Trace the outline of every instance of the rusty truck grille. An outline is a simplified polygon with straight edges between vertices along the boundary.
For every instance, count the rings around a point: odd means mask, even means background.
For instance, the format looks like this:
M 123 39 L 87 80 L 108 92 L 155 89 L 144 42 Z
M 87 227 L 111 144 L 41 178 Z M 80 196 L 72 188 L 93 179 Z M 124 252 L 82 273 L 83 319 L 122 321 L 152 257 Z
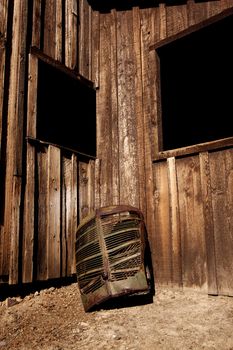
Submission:
M 115 207 L 102 208 L 98 210 L 90 216 L 84 219 L 78 227 L 76 241 L 76 265 L 78 282 L 85 309 L 87 310 L 92 306 L 110 297 L 133 292 L 137 290 L 145 290 L 147 287 L 146 279 L 142 277 L 137 287 L 138 276 L 144 274 L 144 236 L 145 232 L 142 215 L 138 210 L 132 207 L 124 206 L 113 206 Z

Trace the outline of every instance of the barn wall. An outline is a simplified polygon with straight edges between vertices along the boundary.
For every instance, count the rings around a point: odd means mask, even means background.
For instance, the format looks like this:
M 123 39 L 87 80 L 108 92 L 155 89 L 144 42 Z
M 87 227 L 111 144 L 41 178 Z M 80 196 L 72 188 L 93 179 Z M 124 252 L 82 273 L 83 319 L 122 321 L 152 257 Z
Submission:
M 172 157 L 153 163 L 159 148 L 158 127 L 159 104 L 157 102 L 156 86 L 159 78 L 156 74 L 154 58 L 154 54 L 150 52 L 149 47 L 168 37 L 221 12 L 232 6 L 231 1 L 218 1 L 200 2 L 188 1 L 175 6 L 166 5 L 166 1 L 151 8 L 143 8 L 137 7 L 116 9 L 109 7 L 107 11 L 101 11 L 97 4 L 93 14 L 92 31 L 95 36 L 95 53 L 92 64 L 93 70 L 97 69 L 99 73 L 97 80 L 98 89 L 97 96 L 98 157 L 102 162 L 100 177 L 100 205 L 123 203 L 134 205 L 142 209 L 145 216 L 152 250 L 156 283 L 160 285 L 195 287 L 214 294 L 233 294 L 231 254 L 232 250 L 232 189 L 232 149 L 211 152 L 203 151 L 187 157 Z M 220 255 L 224 245 L 224 258 Z M 219 167 L 220 160 L 224 166 Z M 224 209 L 221 215 L 221 205 Z
M 36 141 L 38 62 L 37 52 L 55 65 L 59 64 L 72 70 L 74 74 L 84 75 L 88 82 L 92 79 L 91 62 L 91 9 L 86 0 L 68 0 L 64 1 L 46 0 L 23 1 L 3 0 L 0 4 L 0 173 L 0 282 L 15 284 L 70 276 L 75 273 L 74 239 L 78 222 L 95 207 L 95 192 L 98 199 L 98 190 L 94 188 L 98 180 L 99 161 L 52 144 Z
M 156 283 L 174 286 L 197 287 L 209 292 L 232 295 L 233 289 L 231 256 L 232 248 L 232 190 L 232 149 L 199 152 L 188 157 L 172 157 L 153 163 L 158 147 L 158 108 L 156 90 L 158 79 L 149 47 L 172 35 L 206 19 L 232 6 L 231 0 L 200 2 L 188 1 L 172 6 L 166 1 L 149 8 L 132 7 L 117 9 L 111 7 L 104 11 L 96 6 L 92 9 L 86 0 L 40 0 L 15 2 L 11 0 L 2 0 L 0 6 L 0 172 L 0 280 L 10 283 L 27 282 L 67 276 L 74 272 L 74 256 L 71 252 L 76 221 L 87 215 L 92 208 L 111 204 L 130 204 L 140 208 L 145 216 L 152 251 Z M 42 54 L 70 68 L 95 83 L 97 98 L 97 160 L 82 160 L 77 154 L 68 152 L 56 146 L 32 141 L 36 136 L 36 94 L 38 74 L 37 57 L 30 50 L 31 45 L 38 48 Z

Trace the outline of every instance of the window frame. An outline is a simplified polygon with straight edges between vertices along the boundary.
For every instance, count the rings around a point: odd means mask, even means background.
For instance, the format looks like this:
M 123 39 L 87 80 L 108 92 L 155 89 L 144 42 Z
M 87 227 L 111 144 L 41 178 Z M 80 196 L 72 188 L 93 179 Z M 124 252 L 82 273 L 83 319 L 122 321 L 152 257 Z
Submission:
M 166 159 L 170 157 L 175 157 L 196 154 L 200 152 L 209 151 L 218 149 L 227 148 L 233 146 L 233 136 L 215 140 L 186 146 L 169 150 L 162 150 L 162 132 L 163 134 L 162 125 L 161 96 L 160 77 L 160 60 L 157 51 L 160 48 L 179 39 L 217 22 L 229 16 L 233 15 L 233 6 L 232 8 L 225 10 L 220 13 L 197 24 L 193 25 L 188 28 L 183 30 L 176 34 L 168 37 L 154 44 L 149 47 L 150 54 L 152 58 L 152 62 L 156 69 L 151 71 L 156 74 L 155 89 L 155 93 L 156 97 L 155 99 L 157 115 L 156 116 L 157 121 L 156 123 L 157 127 L 156 136 L 157 145 L 153 155 L 153 161 L 156 161 Z
M 75 149 L 64 146 L 60 144 L 56 144 L 47 140 L 42 140 L 38 139 L 37 134 L 38 107 L 38 91 L 39 69 L 39 62 L 42 62 L 49 66 L 54 68 L 74 80 L 79 82 L 90 89 L 96 91 L 97 89 L 93 81 L 89 80 L 83 76 L 79 73 L 47 55 L 42 51 L 36 47 L 32 46 L 29 53 L 29 74 L 28 78 L 29 82 L 28 93 L 27 120 L 27 124 L 26 141 L 34 143 L 34 142 L 53 145 L 61 149 L 68 150 L 80 155 L 80 156 L 85 157 L 92 159 L 96 159 L 96 155 L 90 154 L 85 153 L 80 150 Z

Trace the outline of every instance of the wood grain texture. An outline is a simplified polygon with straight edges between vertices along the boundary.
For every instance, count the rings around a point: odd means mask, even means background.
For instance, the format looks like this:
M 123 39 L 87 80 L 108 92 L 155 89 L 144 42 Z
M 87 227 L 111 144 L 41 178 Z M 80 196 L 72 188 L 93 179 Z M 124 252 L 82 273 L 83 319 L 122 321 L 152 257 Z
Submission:
M 137 145 L 137 137 L 135 121 L 135 74 L 136 76 L 135 63 L 133 53 L 133 17 L 131 12 L 126 11 L 121 13 L 117 13 L 117 47 L 118 45 L 117 62 L 118 88 L 118 116 L 119 138 L 119 160 L 120 194 L 120 204 L 129 204 L 138 207 L 139 205 L 139 186 L 138 182 Z
M 111 75 L 111 133 L 111 153 L 112 173 L 112 177 L 111 181 L 112 183 L 111 187 L 112 197 L 111 204 L 115 205 L 119 204 L 120 198 L 120 189 L 119 166 L 119 128 L 118 113 L 119 109 L 118 102 L 118 91 L 117 68 L 117 30 L 116 25 L 117 15 L 115 10 L 112 10 L 111 14 L 110 31 L 110 70 L 109 74 Z
M 79 162 L 79 202 L 79 222 L 88 215 L 89 211 L 88 192 L 88 185 L 89 181 L 88 174 L 88 164 L 83 162 Z
M 0 6 L 0 160 L 1 158 L 1 144 L 2 136 L 3 110 L 3 102 L 4 88 L 5 68 L 5 49 L 7 37 L 7 26 L 8 6 L 8 0 L 2 0 Z
M 5 42 L 2 40 L 0 40 L 0 161 L 1 159 L 2 138 L 3 122 L 3 105 L 4 87 L 5 68 Z
M 60 234 L 61 226 L 60 228 L 61 220 L 61 207 L 60 203 L 61 195 L 61 156 L 60 149 L 53 146 L 48 146 L 48 165 L 47 200 L 48 217 L 47 224 L 47 233 L 48 241 L 47 239 L 48 249 L 48 278 L 56 278 L 60 277 L 60 267 L 61 249 Z
M 61 241 L 62 247 L 61 255 L 62 273 L 62 277 L 71 276 L 75 271 L 75 237 L 77 226 L 77 196 L 78 190 L 77 175 L 77 156 L 73 154 L 68 155 L 70 156 L 63 155 L 62 160 L 62 220 L 61 225 L 62 233 L 61 231 L 62 243 Z
M 62 210 L 61 233 L 61 244 L 62 248 L 61 257 L 61 273 L 64 278 L 67 273 L 68 265 L 70 271 L 70 264 L 68 264 L 68 258 L 72 259 L 72 255 L 68 255 L 72 252 L 68 252 L 68 245 L 70 244 L 70 240 L 72 233 L 72 175 L 72 163 L 70 157 L 63 156 L 62 159 L 62 206 L 61 210 Z
M 207 258 L 208 285 L 208 294 L 218 294 L 217 278 L 216 271 L 216 262 L 215 247 L 214 230 L 213 213 L 212 202 L 211 185 L 211 181 L 209 160 L 209 156 L 208 152 L 203 152 L 199 154 L 200 166 L 200 171 L 202 192 L 202 196 L 204 217 L 205 239 L 205 243 Z
M 142 76 L 142 60 L 141 39 L 140 22 L 141 24 L 140 12 L 138 6 L 133 9 L 133 52 L 135 65 L 136 69 L 135 80 L 135 121 L 137 128 L 137 162 L 138 166 L 139 200 L 139 207 L 142 212 L 146 215 L 146 196 L 145 183 L 146 179 L 145 168 L 145 142 L 144 119 L 144 114 L 142 102 L 143 100 L 143 92 L 142 85 L 143 87 Z
M 161 285 L 172 285 L 172 250 L 170 234 L 171 230 L 170 213 L 169 209 L 170 205 L 169 192 L 169 185 L 168 178 L 167 163 L 163 161 L 164 162 L 160 162 L 153 167 L 154 183 L 154 187 L 155 217 L 156 228 L 154 229 L 154 233 L 151 239 L 152 250 L 154 253 L 154 259 L 155 261 L 154 266 L 155 280 L 156 284 Z
M 92 74 L 91 79 L 94 83 L 95 87 L 99 88 L 99 84 L 100 64 L 100 15 L 98 11 L 93 11 L 92 16 L 92 25 L 91 27 L 92 31 L 91 35 L 92 39 L 91 43 L 92 43 L 91 67 L 91 70 Z
M 65 20 L 65 65 L 72 69 L 77 69 L 78 65 L 78 15 L 79 17 L 77 1 L 75 0 L 66 0 L 65 5 L 65 19 L 63 19 L 63 21 Z
M 172 265 L 172 285 L 182 286 L 182 260 L 181 241 L 180 218 L 179 198 L 176 167 L 176 162 L 174 157 L 167 159 L 168 175 L 169 198 L 170 226 L 171 245 Z
M 204 218 L 201 186 L 199 156 L 194 156 L 188 158 L 180 159 L 176 159 L 177 179 L 179 197 L 180 221 L 180 228 L 182 244 L 182 263 L 183 285 L 185 287 L 192 287 L 207 290 L 206 252 L 205 247 Z
M 79 3 L 80 22 L 79 29 L 79 71 L 85 78 L 90 79 L 91 79 L 91 39 L 92 39 L 91 35 L 91 31 L 92 11 L 90 5 L 89 5 L 87 0 L 80 0 Z
M 72 154 L 71 158 L 72 170 L 71 168 L 72 174 L 72 200 L 71 225 L 71 229 L 70 233 L 68 237 L 67 254 L 68 254 L 67 267 L 67 275 L 69 276 L 76 273 L 75 247 L 76 234 L 78 223 L 78 193 L 79 189 L 78 174 L 78 159 L 76 155 Z
M 155 99 L 155 89 L 153 92 L 150 86 L 154 86 L 153 67 L 151 67 L 151 58 L 149 52 L 149 48 L 152 41 L 157 39 L 158 22 L 155 24 L 158 15 L 154 9 L 145 9 L 140 12 L 141 26 L 141 50 L 142 54 L 141 58 L 142 70 L 142 88 L 143 96 L 142 101 L 143 113 L 144 135 L 145 172 L 145 181 L 146 205 L 146 209 L 145 218 L 150 241 L 154 240 L 153 239 L 155 229 L 154 206 L 154 202 L 152 160 L 152 153 L 154 152 L 155 142 L 154 138 L 156 130 L 155 127 L 156 110 L 153 102 Z M 154 253 L 152 249 L 152 257 L 153 263 L 155 266 Z
M 233 202 L 232 194 L 233 184 L 233 150 L 231 149 L 225 151 L 212 153 L 209 157 L 211 180 L 212 200 L 213 214 L 214 230 L 217 276 L 218 290 L 220 294 L 233 296 L 233 263 L 232 259 L 233 243 L 233 229 L 232 224 Z
M 35 221 L 35 167 L 35 147 L 27 143 L 27 158 L 26 181 L 25 189 L 24 206 L 23 234 L 22 253 L 22 283 L 28 283 L 33 281 L 33 276 L 34 254 L 34 245 Z
M 166 11 L 167 35 L 167 36 L 174 35 L 179 32 L 183 30 L 188 27 L 187 7 L 186 5 L 180 5 L 178 6 L 167 6 Z
M 48 151 L 47 147 L 39 146 L 41 147 L 37 150 L 37 154 L 36 161 L 37 159 L 36 168 L 37 172 L 36 176 L 36 180 L 37 192 L 36 191 L 37 199 L 37 206 L 36 210 L 37 214 L 37 255 L 36 266 L 37 280 L 44 280 L 48 279 L 48 236 L 47 234 L 48 218 L 47 214 L 49 209 L 48 206 L 47 196 L 48 182 Z
M 41 6 L 42 0 L 34 0 L 33 8 L 33 12 L 32 29 L 32 46 L 37 46 L 35 47 L 40 48 L 41 32 L 42 28 L 41 27 Z
M 12 49 L 10 65 L 10 80 L 9 93 L 8 116 L 7 145 L 6 183 L 5 214 L 4 220 L 5 226 L 5 231 L 7 235 L 4 247 L 8 253 L 5 257 L 9 264 L 9 283 L 14 284 L 18 282 L 19 260 L 19 246 L 20 224 L 20 217 L 22 174 L 22 157 L 23 137 L 24 99 L 26 52 L 27 13 L 27 0 L 15 3 L 13 15 L 12 44 Z
M 54 59 L 60 61 L 62 60 L 62 0 L 45 0 L 44 21 L 44 40 L 43 47 L 44 53 L 48 55 Z
M 36 133 L 37 113 L 37 96 L 38 74 L 38 58 L 31 54 L 29 54 L 28 78 L 28 90 L 27 111 L 27 127 L 26 136 L 29 137 L 36 137 Z
M 101 187 L 100 195 L 101 193 L 100 206 L 111 205 L 112 201 L 112 195 L 111 191 L 112 185 L 112 156 L 111 152 L 112 148 L 111 113 L 111 76 L 110 72 L 111 68 L 111 57 L 110 44 L 111 40 L 110 21 L 110 14 L 100 14 L 100 68 L 101 66 L 100 75 L 100 87 L 97 93 L 97 158 L 104 160 L 101 165 L 100 181 Z

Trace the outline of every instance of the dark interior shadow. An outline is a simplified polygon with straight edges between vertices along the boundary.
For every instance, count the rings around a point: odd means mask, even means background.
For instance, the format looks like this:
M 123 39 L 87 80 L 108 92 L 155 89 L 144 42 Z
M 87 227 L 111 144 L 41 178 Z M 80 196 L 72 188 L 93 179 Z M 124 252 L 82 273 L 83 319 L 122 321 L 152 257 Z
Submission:
M 136 295 L 134 294 L 130 295 L 126 295 L 114 298 L 109 299 L 102 303 L 98 305 L 96 305 L 89 310 L 89 312 L 104 310 L 118 309 L 131 307 L 149 304 L 153 304 L 153 294 L 151 291 L 150 293 L 143 295 Z

